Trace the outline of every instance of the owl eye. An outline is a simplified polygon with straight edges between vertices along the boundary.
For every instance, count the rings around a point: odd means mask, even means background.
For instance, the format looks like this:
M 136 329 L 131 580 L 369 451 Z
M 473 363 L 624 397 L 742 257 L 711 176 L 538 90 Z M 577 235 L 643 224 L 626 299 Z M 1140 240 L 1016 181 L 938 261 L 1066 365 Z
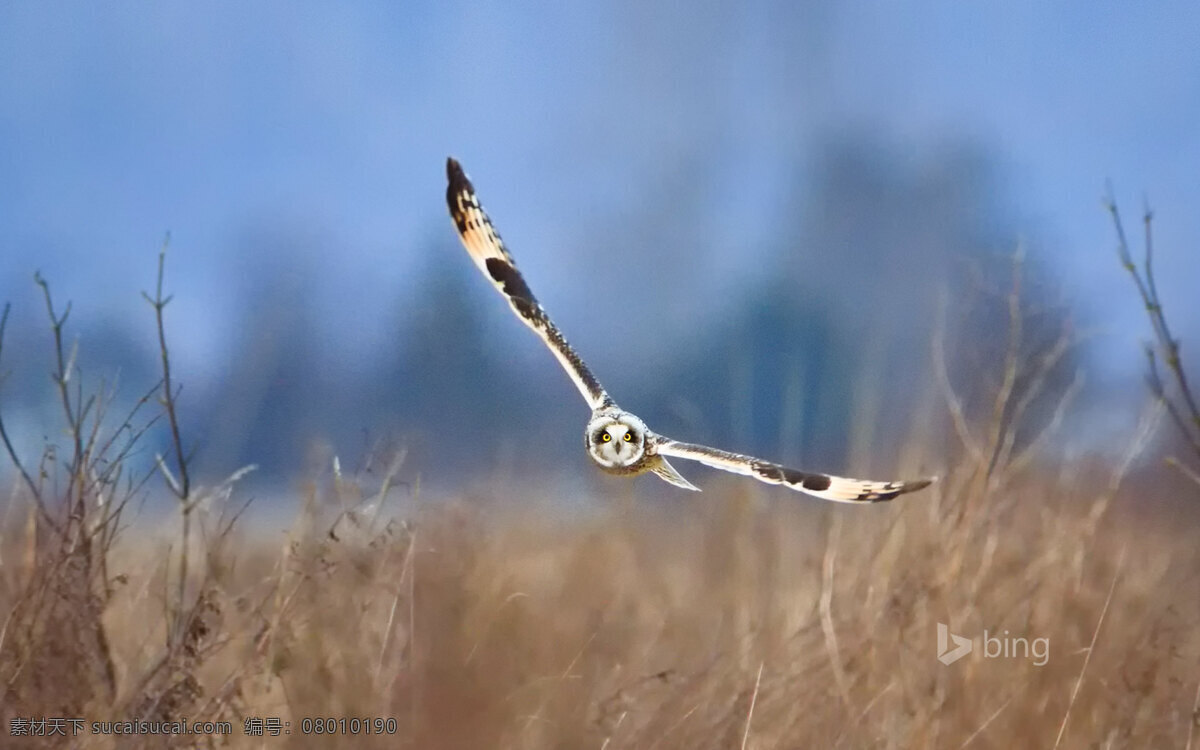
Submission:
M 601 442 L 609 442 L 612 440 L 612 436 L 608 432 L 604 432 L 601 436 Z
M 632 433 L 627 431 L 624 435 L 623 438 L 625 442 L 632 442 L 633 438 Z

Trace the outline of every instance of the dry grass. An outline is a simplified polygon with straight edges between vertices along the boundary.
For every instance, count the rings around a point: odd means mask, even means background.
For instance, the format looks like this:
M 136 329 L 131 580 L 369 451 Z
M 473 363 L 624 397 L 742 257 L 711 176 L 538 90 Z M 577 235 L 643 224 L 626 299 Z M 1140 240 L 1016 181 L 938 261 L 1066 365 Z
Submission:
M 1005 303 L 1012 328 L 984 400 L 968 403 L 955 391 L 943 329 L 934 337 L 935 363 L 946 414 L 929 418 L 928 445 L 916 440 L 901 455 L 959 456 L 939 484 L 889 504 L 858 508 L 822 503 L 743 480 L 709 476 L 703 495 L 628 502 L 654 483 L 622 484 L 625 499 L 584 504 L 491 488 L 484 497 L 409 506 L 375 517 L 403 465 L 401 453 L 370 486 L 335 472 L 298 493 L 298 516 L 286 534 L 265 532 L 241 518 L 234 477 L 210 489 L 191 482 L 167 353 L 161 254 L 154 307 L 164 377 L 123 420 L 105 421 L 111 395 L 84 396 L 49 288 L 40 278 L 55 343 L 55 385 L 69 446 L 24 463 L 9 439 L 0 409 L 0 441 L 16 471 L 11 497 L 0 517 L 0 706 L 6 747 L 198 747 L 631 748 L 1200 747 L 1200 506 L 1175 471 L 1126 476 L 1156 421 L 1147 418 L 1124 459 L 1046 463 L 1079 377 L 1057 394 L 1047 384 L 1070 343 L 1069 330 L 1038 351 L 1022 335 L 1019 259 Z M 125 466 L 132 448 L 159 417 L 170 431 L 171 454 L 155 461 L 178 515 L 163 529 L 124 512 L 149 479 Z M 229 722 L 230 735 L 118 736 L 92 732 L 91 721 Z M 87 720 L 74 738 L 11 736 L 30 718 Z M 937 623 L 975 640 L 976 651 L 947 666 L 937 659 Z M 989 657 L 980 640 L 988 636 L 1048 643 L 1048 651 Z M 133 417 L 156 394 L 163 413 L 139 427 Z M 334 735 L 309 733 L 307 721 L 347 719 Z M 278 737 L 248 735 L 247 719 L 280 727 Z M 1025 424 L 1034 404 L 1058 396 L 1036 427 Z M 356 719 L 388 733 L 364 735 Z
M 193 582 L 200 604 L 185 649 L 166 666 L 167 543 L 125 535 L 110 564 L 125 578 L 102 614 L 108 654 L 68 617 L 42 633 L 6 634 L 0 653 L 30 657 L 19 671 L 4 660 L 4 718 L 65 715 L 107 720 L 136 715 L 233 722 L 232 747 L 295 746 L 529 747 L 660 748 L 797 747 L 1051 747 L 1062 731 L 1061 747 L 1184 747 L 1195 732 L 1195 700 L 1200 659 L 1200 555 L 1194 542 L 1195 514 L 1164 525 L 1135 512 L 1142 496 L 1102 507 L 1104 490 L 1029 478 L 965 516 L 953 475 L 931 492 L 864 509 L 829 507 L 733 482 L 693 500 L 607 508 L 570 519 L 515 498 L 414 508 L 373 534 L 341 524 L 337 541 L 328 535 L 328 514 L 354 486 L 344 481 L 312 495 L 287 539 L 222 537 Z M 1001 632 L 1050 640 L 1049 661 L 970 655 L 947 667 L 936 660 L 936 622 L 968 636 Z M 302 717 L 393 717 L 397 735 L 385 738 L 301 736 Z M 7 536 L 1 607 L 10 612 L 25 572 L 7 555 L 24 539 L 20 527 Z M 242 735 L 246 715 L 291 721 L 291 737 L 265 740 Z M 95 666 L 112 654 L 118 693 L 93 690 Z M 81 735 L 82 747 L 129 747 L 110 738 Z

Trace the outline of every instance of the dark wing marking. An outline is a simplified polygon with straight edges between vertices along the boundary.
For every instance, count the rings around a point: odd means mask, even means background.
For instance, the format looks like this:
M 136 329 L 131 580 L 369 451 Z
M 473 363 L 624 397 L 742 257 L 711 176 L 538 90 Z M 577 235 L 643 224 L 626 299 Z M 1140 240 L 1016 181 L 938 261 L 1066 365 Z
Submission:
M 658 437 L 658 454 L 694 460 L 714 468 L 752 477 L 767 483 L 781 485 L 827 500 L 850 503 L 870 503 L 890 500 L 898 495 L 922 489 L 930 485 L 935 479 L 883 482 L 862 480 L 800 471 L 756 458 L 699 445 L 679 442 L 666 438 Z
M 476 265 L 505 297 L 521 320 L 539 335 L 559 361 L 593 410 L 612 403 L 606 392 L 550 319 L 531 291 L 479 201 L 472 184 L 456 159 L 447 158 L 448 187 L 446 195 L 449 211 L 463 244 Z

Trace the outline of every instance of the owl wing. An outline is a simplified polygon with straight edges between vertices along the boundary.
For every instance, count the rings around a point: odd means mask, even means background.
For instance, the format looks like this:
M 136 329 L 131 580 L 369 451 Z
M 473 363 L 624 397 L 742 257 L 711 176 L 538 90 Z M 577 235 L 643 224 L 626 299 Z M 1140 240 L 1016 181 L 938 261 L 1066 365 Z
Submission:
M 752 477 L 766 483 L 782 485 L 826 500 L 849 503 L 871 503 L 890 500 L 898 495 L 922 489 L 931 484 L 935 479 L 883 482 L 862 480 L 800 471 L 756 458 L 709 447 L 675 441 L 668 438 L 658 437 L 657 452 L 662 455 L 694 460 L 714 468 Z
M 456 159 L 447 158 L 448 186 L 446 196 L 450 213 L 462 242 L 475 264 L 504 296 L 520 319 L 538 334 L 563 367 L 593 410 L 613 402 L 586 365 L 570 346 L 534 296 L 477 197 L 472 184 Z

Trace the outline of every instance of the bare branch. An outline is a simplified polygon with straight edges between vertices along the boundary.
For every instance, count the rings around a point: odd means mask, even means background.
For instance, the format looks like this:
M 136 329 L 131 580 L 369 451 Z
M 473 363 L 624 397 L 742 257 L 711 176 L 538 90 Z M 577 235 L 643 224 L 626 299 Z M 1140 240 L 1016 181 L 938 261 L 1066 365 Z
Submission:
M 73 404 L 68 386 L 75 361 L 77 345 L 72 346 L 70 354 L 64 352 L 63 331 L 72 308 L 69 301 L 61 316 L 56 313 L 48 282 L 37 272 L 34 277 L 35 282 L 42 290 L 47 312 L 52 328 L 56 370 L 51 374 L 58 392 L 66 423 L 72 439 L 72 454 L 68 466 L 68 484 L 66 494 L 69 505 L 75 515 L 83 517 L 79 505 L 82 501 L 83 465 L 82 423 L 77 399 Z
M 45 521 L 57 532 L 61 532 L 61 528 L 57 522 L 51 515 L 46 507 L 38 485 L 26 469 L 20 459 L 11 440 L 5 425 L 2 412 L 0 412 L 0 439 L 10 460 L 18 471 L 29 490 L 41 518 Z M 3 352 L 4 336 L 11 307 L 7 302 L 0 317 L 0 356 Z
M 1179 471 L 1186 477 L 1196 484 L 1200 486 L 1200 474 L 1194 470 L 1180 462 L 1176 457 L 1167 457 L 1165 460 L 1167 465 Z
M 1144 239 L 1144 257 L 1141 271 L 1133 261 L 1123 224 L 1110 187 L 1104 203 L 1111 216 L 1118 243 L 1117 251 L 1120 262 L 1129 274 L 1142 301 L 1154 333 L 1154 344 L 1146 347 L 1147 367 L 1147 384 L 1153 395 L 1163 403 L 1175 427 L 1198 457 L 1200 457 L 1200 407 L 1192 390 L 1179 355 L 1180 343 L 1172 334 L 1160 299 L 1154 276 L 1153 213 L 1147 203 L 1143 215 Z M 1158 366 L 1160 356 L 1173 382 L 1173 394 L 1169 392 Z
M 1073 380 L 1062 394 L 1049 421 L 1035 437 L 1030 440 L 1028 444 L 1009 461 L 1008 465 L 1011 470 L 1018 471 L 1029 464 L 1061 426 L 1067 410 L 1083 385 L 1084 379 L 1082 371 L 1077 370 Z
M 167 414 L 178 474 L 178 481 L 171 477 L 166 483 L 181 501 L 186 501 L 190 492 L 190 480 L 188 468 L 188 459 L 183 446 L 176 405 L 177 391 L 172 391 L 170 364 L 164 324 L 164 309 L 171 300 L 171 296 L 163 297 L 163 283 L 167 248 L 169 241 L 169 234 L 159 253 L 155 296 L 152 298 L 144 291 L 143 296 L 155 310 L 156 324 L 160 350 L 162 369 L 162 395 L 161 402 Z M 159 466 L 165 470 L 166 465 L 159 456 Z M 169 473 L 164 471 L 164 477 L 170 477 Z
M 1017 426 L 1021 424 L 1027 411 L 1031 405 L 1044 391 L 1049 380 L 1050 375 L 1075 342 L 1072 329 L 1068 321 L 1063 327 L 1053 346 L 1039 357 L 1036 369 L 1007 418 L 1008 426 L 996 462 L 997 466 L 1015 468 L 1010 461 L 1018 433 Z M 1056 427 L 1063 417 L 1067 403 L 1072 400 L 1064 394 L 1064 398 L 1060 399 L 1051 423 Z M 1076 372 L 1074 381 L 1068 389 L 1068 394 L 1081 385 L 1081 373 Z M 1048 434 L 1049 430 L 1043 428 L 1042 435 Z
M 1010 418 L 1010 406 L 1020 370 L 1023 338 L 1022 295 L 1022 275 L 1024 260 L 1024 248 L 1019 243 L 1012 257 L 1012 269 L 1011 286 L 1007 299 L 1009 337 L 1005 355 L 1004 375 L 993 402 L 993 409 L 986 451 L 986 476 L 990 478 L 998 466 L 1006 431 L 1016 429 Z
M 963 406 L 950 380 L 946 360 L 945 345 L 946 327 L 945 323 L 947 302 L 945 293 L 940 295 L 936 328 L 932 341 L 933 349 L 934 370 L 958 437 L 976 464 L 982 464 L 984 460 L 982 450 L 971 434 Z

